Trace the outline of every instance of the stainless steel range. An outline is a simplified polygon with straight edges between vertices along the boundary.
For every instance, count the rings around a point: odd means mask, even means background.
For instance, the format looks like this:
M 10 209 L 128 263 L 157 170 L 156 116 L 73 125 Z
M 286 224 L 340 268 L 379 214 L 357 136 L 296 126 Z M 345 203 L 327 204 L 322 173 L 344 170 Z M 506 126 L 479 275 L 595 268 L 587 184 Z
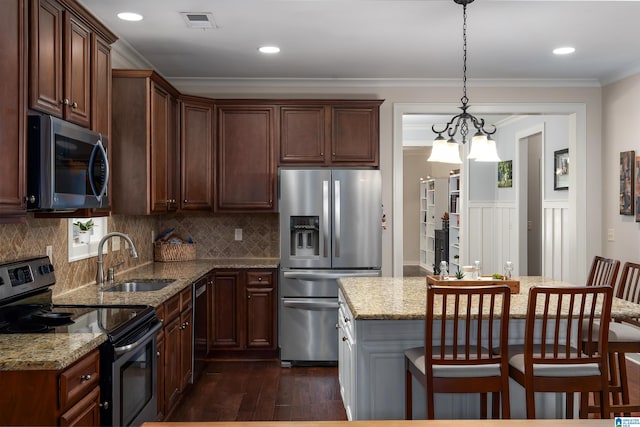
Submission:
M 106 426 L 122 426 L 139 425 L 146 421 L 155 420 L 157 412 L 156 384 L 157 380 L 156 333 L 162 326 L 153 307 L 124 305 L 53 305 L 51 288 L 55 283 L 54 268 L 47 256 L 0 264 L 0 334 L 33 333 L 66 333 L 103 332 L 109 338 L 100 348 L 101 425 Z

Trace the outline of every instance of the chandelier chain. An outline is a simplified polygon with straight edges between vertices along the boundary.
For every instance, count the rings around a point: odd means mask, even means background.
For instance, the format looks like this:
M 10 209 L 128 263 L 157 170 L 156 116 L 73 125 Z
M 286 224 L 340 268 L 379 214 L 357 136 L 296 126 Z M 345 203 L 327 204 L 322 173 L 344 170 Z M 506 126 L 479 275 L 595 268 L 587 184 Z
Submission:
M 467 91 L 467 13 L 466 9 L 467 5 L 466 2 L 463 6 L 463 96 L 461 99 L 463 106 L 466 106 L 468 102 Z

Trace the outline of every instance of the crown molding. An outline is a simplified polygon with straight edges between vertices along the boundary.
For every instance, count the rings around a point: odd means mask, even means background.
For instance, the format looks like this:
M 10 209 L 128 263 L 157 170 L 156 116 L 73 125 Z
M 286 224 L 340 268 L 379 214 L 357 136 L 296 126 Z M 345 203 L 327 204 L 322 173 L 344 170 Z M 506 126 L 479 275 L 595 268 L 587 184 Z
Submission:
M 280 88 L 284 87 L 291 88 L 302 87 L 306 88 L 313 87 L 428 87 L 460 87 L 460 79 L 387 78 L 261 78 L 226 78 L 204 77 L 166 77 L 173 85 L 182 90 L 186 90 L 207 87 L 257 87 L 261 88 L 270 87 Z M 598 79 L 471 79 L 466 82 L 468 87 L 602 87 Z

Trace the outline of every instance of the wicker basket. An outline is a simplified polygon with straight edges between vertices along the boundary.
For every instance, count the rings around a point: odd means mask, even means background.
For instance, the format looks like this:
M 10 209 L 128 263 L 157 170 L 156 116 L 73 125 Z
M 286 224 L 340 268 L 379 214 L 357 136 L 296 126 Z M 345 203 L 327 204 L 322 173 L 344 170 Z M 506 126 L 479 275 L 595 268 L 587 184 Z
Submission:
M 196 243 L 188 244 L 175 244 L 154 242 L 154 260 L 157 262 L 189 261 L 196 258 Z

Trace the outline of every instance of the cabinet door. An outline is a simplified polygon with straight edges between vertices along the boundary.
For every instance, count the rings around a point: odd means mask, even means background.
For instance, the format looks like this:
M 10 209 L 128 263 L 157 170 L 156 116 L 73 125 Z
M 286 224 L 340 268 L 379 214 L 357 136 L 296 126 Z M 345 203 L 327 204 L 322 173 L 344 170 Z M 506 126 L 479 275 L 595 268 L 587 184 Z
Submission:
M 280 107 L 280 164 L 324 164 L 326 159 L 325 152 L 326 135 L 325 130 L 326 123 L 324 106 Z
M 111 64 L 110 45 L 105 41 L 93 33 L 91 39 L 91 56 L 92 60 L 91 69 L 91 129 L 109 137 L 111 133 L 111 83 L 112 79 L 111 74 Z
M 0 222 L 16 222 L 26 214 L 26 207 L 24 203 L 26 192 L 25 180 L 26 176 L 26 122 L 26 83 L 25 79 L 26 67 L 26 51 L 25 47 L 26 37 L 26 7 L 23 0 L 12 0 L 3 3 L 2 12 L 0 16 L 0 50 L 4 59 L 0 62 L 0 91 L 3 95 L 0 99 L 0 154 L 5 166 L 0 169 Z
M 65 111 L 64 115 L 65 119 L 84 127 L 90 127 L 90 113 L 91 101 L 90 97 L 91 37 L 90 30 L 69 12 L 65 12 L 65 26 L 63 55 L 64 89 L 64 97 L 63 102 Z
M 96 387 L 83 398 L 66 412 L 60 416 L 60 426 L 96 426 L 100 425 L 100 387 Z
M 165 412 L 164 410 L 165 406 L 165 348 L 164 331 L 162 330 L 158 333 L 156 346 L 157 354 L 157 385 L 156 389 L 157 395 L 157 421 L 163 421 Z M 160 318 L 160 313 L 158 313 L 158 317 Z
M 378 166 L 379 146 L 379 128 L 378 121 L 379 107 L 351 107 L 333 106 L 331 110 L 332 133 L 331 138 L 331 161 L 335 164 L 352 164 Z
M 275 211 L 275 198 L 276 178 L 273 152 L 275 138 L 274 127 L 275 108 L 267 106 L 217 106 L 218 126 L 217 193 L 216 210 L 238 212 L 247 211 Z
M 276 326 L 276 293 L 274 285 L 275 273 L 267 271 L 249 271 L 246 275 L 246 319 L 247 333 L 246 348 L 268 349 L 275 348 Z
M 181 343 L 181 320 L 179 316 L 168 322 L 164 329 L 165 335 L 165 408 L 166 413 L 170 413 L 172 408 L 177 402 L 180 393 L 181 377 L 180 373 L 181 367 L 181 351 L 180 347 Z
M 210 348 L 217 349 L 241 349 L 243 340 L 242 333 L 242 319 L 241 306 L 239 303 L 241 279 L 241 271 L 229 271 L 227 272 L 215 272 L 212 287 L 209 295 L 211 299 L 210 307 L 212 307 L 211 315 L 210 340 Z
M 170 118 L 169 114 L 170 110 L 169 95 L 165 90 L 158 86 L 152 80 L 151 85 L 150 111 L 151 109 L 150 150 L 151 159 L 150 196 L 150 205 L 152 213 L 162 213 L 167 211 L 169 201 L 168 194 L 169 189 L 168 174 L 168 166 L 169 162 L 168 155 L 170 132 Z
M 63 61 L 62 52 L 63 43 L 62 39 L 64 19 L 63 8 L 59 3 L 51 0 L 31 0 L 30 47 L 30 71 L 29 94 L 30 107 L 63 118 Z
M 182 101 L 181 116 L 181 210 L 213 210 L 213 172 L 214 168 L 213 145 L 213 105 L 208 103 L 202 103 L 191 101 Z
M 193 369 L 192 363 L 193 359 L 193 325 L 192 318 L 193 312 L 191 308 L 181 313 L 181 390 L 185 389 L 191 380 Z
M 168 134 L 168 156 L 167 169 L 168 191 L 168 211 L 174 211 L 178 209 L 178 203 L 180 188 L 180 134 L 179 136 L 180 129 L 178 103 L 177 99 L 169 94 Z

